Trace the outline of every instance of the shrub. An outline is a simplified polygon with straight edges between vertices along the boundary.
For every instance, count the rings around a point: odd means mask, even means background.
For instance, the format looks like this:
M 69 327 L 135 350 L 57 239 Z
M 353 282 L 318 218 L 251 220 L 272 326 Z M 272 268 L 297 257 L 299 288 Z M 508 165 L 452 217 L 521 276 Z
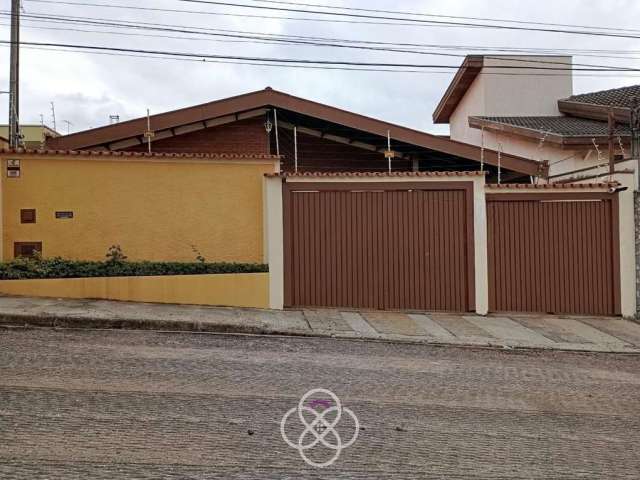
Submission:
M 113 263 L 124 262 L 128 257 L 124 254 L 120 245 L 112 245 L 108 250 L 105 256 L 107 262 Z
M 86 261 L 68 260 L 57 257 L 44 259 L 22 257 L 6 262 L 0 262 L 0 279 L 80 278 L 85 277 L 138 276 L 171 275 L 218 274 L 231 273 L 255 273 L 268 271 L 268 266 L 264 264 L 219 262 L 215 263 L 195 262 L 163 262 L 110 260 L 102 261 Z

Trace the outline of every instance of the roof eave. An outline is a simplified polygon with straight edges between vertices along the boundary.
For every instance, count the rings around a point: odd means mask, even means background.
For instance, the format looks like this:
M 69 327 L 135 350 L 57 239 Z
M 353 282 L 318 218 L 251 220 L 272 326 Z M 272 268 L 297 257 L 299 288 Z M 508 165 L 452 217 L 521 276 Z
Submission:
M 480 129 L 484 128 L 499 133 L 508 133 L 529 138 L 535 140 L 539 140 L 543 138 L 547 141 L 559 144 L 563 144 L 563 137 L 557 134 L 542 131 L 535 129 L 513 125 L 475 117 L 469 117 L 469 126 L 473 128 Z
M 444 124 L 449 123 L 450 117 L 464 96 L 466 92 L 484 66 L 484 57 L 477 55 L 470 55 L 465 58 L 463 63 L 458 70 L 433 113 L 432 116 L 434 124 Z
M 607 121 L 609 112 L 613 111 L 616 121 L 624 123 L 629 123 L 630 119 L 630 109 L 622 107 L 610 106 L 572 101 L 572 100 L 566 99 L 558 100 L 558 109 L 563 113 L 571 116 L 596 120 Z
M 470 160 L 481 162 L 481 153 L 479 147 L 412 129 L 297 97 L 271 89 L 266 89 L 205 104 L 151 116 L 151 128 L 156 131 L 233 115 L 266 107 L 281 108 L 329 122 L 384 137 L 389 133 L 393 140 L 407 143 L 427 149 Z M 147 123 L 146 116 L 141 118 L 50 140 L 47 144 L 48 148 L 59 149 L 84 149 L 143 136 Z M 541 175 L 540 164 L 532 160 L 511 155 L 501 154 L 501 167 L 527 175 Z M 498 152 L 485 150 L 484 159 L 485 163 L 498 166 Z
M 546 131 L 514 125 L 473 117 L 469 117 L 469 126 L 478 129 L 484 128 L 495 132 L 512 134 L 528 138 L 534 140 L 540 140 L 544 138 L 545 142 L 549 142 L 564 147 L 592 145 L 594 140 L 598 143 L 606 143 L 609 137 L 605 135 L 563 135 Z M 615 135 L 622 138 L 624 143 L 629 143 L 629 135 Z

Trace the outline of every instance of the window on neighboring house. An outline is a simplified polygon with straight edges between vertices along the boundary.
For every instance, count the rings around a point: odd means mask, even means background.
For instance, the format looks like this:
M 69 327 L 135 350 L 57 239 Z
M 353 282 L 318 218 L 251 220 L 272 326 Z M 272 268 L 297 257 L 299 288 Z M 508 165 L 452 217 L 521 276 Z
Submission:
M 42 242 L 14 242 L 14 258 L 23 257 L 33 257 L 35 253 L 42 254 Z
M 36 223 L 36 210 L 34 209 L 21 209 L 20 212 L 20 219 L 21 223 Z

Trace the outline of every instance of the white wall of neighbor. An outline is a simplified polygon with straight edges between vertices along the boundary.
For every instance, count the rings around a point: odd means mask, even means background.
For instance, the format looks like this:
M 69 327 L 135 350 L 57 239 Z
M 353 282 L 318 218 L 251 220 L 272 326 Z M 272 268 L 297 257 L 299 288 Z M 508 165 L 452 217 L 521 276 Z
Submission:
M 551 176 L 567 173 L 567 178 L 578 176 L 589 176 L 608 173 L 608 147 L 606 143 L 598 144 L 598 148 L 586 146 L 574 149 L 564 148 L 555 143 L 520 136 L 509 133 L 500 133 L 486 130 L 474 129 L 480 137 L 478 145 L 484 144 L 485 148 L 512 154 L 538 161 L 546 161 L 550 163 L 549 174 Z M 616 170 L 625 169 L 631 169 L 635 171 L 638 167 L 637 162 L 625 162 L 616 164 Z M 615 151 L 616 155 L 623 154 L 628 157 L 630 152 L 628 143 L 621 149 L 618 142 L 615 142 Z M 574 174 L 569 173 L 579 169 L 597 166 L 607 164 L 596 169 Z M 553 181 L 560 180 L 561 178 L 551 180 Z
M 549 175 L 556 175 L 582 168 L 591 167 L 608 162 L 607 144 L 598 145 L 599 155 L 596 148 L 589 145 L 574 149 L 564 148 L 554 143 L 507 133 L 469 127 L 468 116 L 560 116 L 556 100 L 569 97 L 573 92 L 571 72 L 549 71 L 549 76 L 539 75 L 545 71 L 533 71 L 520 68 L 514 68 L 507 71 L 517 75 L 491 75 L 492 70 L 488 70 L 486 75 L 478 75 L 467 91 L 450 118 L 450 135 L 452 139 L 519 156 L 539 161 L 548 161 L 550 165 Z M 573 59 L 569 56 L 498 56 L 484 59 L 485 68 L 505 65 L 509 66 L 562 68 L 565 63 L 571 64 Z M 587 174 L 602 173 L 607 172 L 607 167 L 603 168 Z M 615 153 L 622 153 L 617 144 Z
M 531 70 L 525 67 L 554 68 L 565 68 L 572 63 L 572 56 L 512 56 L 502 55 L 485 57 L 483 69 L 471 85 L 450 118 L 450 135 L 452 139 L 479 145 L 481 132 L 468 126 L 468 116 L 526 116 L 559 115 L 557 100 L 571 96 L 573 91 L 571 71 L 539 70 Z M 518 67 L 501 70 L 494 69 L 501 66 Z M 501 76 L 495 73 L 506 73 Z
M 583 168 L 594 167 L 608 162 L 608 146 L 605 142 L 596 147 L 590 144 L 574 148 L 564 148 L 559 144 L 509 133 L 469 127 L 468 117 L 474 116 L 561 116 L 556 102 L 573 94 L 571 71 L 549 71 L 549 75 L 539 75 L 545 71 L 533 71 L 521 68 L 514 68 L 507 71 L 517 75 L 492 75 L 491 70 L 477 76 L 450 117 L 450 137 L 455 140 L 539 161 L 549 161 L 549 176 L 560 175 L 567 173 L 567 177 L 601 175 L 608 173 L 608 165 L 577 174 L 568 173 Z M 508 65 L 526 67 L 560 68 L 573 62 L 571 56 L 501 56 L 485 57 L 483 68 Z M 629 155 L 629 145 L 621 147 L 617 141 L 615 147 L 616 154 Z M 638 166 L 634 161 L 616 165 L 618 170 L 623 168 L 637 170 Z

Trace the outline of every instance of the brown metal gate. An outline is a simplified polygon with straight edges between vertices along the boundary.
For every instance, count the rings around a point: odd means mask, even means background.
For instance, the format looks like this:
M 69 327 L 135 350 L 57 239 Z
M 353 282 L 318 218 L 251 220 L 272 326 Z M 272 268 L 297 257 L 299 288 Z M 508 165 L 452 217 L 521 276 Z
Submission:
M 457 311 L 467 311 L 474 305 L 472 184 L 468 182 L 309 183 L 293 182 L 284 184 L 285 272 L 285 306 L 306 306 Z
M 487 195 L 489 292 L 489 311 L 504 311 L 612 315 L 620 313 L 618 222 L 617 195 L 591 193 L 571 194 L 503 194 Z

